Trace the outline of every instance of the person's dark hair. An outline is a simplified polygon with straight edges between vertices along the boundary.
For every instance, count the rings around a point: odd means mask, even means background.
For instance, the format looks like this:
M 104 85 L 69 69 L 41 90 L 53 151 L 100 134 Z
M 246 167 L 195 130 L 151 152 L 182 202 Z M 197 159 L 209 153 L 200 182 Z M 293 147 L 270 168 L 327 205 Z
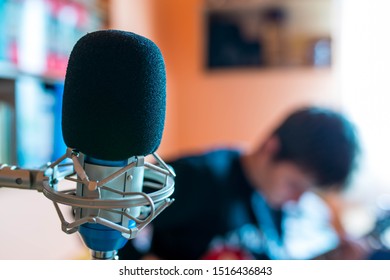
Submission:
M 359 142 L 354 125 L 342 114 L 325 108 L 305 108 L 296 111 L 286 118 L 284 122 L 275 130 L 274 135 L 280 140 L 280 148 L 278 152 L 275 156 L 275 160 L 286 160 L 294 162 L 315 176 L 320 187 L 324 187 L 334 185 L 342 186 L 347 182 L 355 166 L 357 156 L 359 152 Z

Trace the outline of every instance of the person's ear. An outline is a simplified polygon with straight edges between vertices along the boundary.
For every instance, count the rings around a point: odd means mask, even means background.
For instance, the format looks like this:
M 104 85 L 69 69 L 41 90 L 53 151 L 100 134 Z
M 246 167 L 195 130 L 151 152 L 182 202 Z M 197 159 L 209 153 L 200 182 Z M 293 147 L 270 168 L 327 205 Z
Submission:
M 272 136 L 266 140 L 263 147 L 263 151 L 271 158 L 272 158 L 279 152 L 280 148 L 280 142 L 278 137 L 276 136 Z

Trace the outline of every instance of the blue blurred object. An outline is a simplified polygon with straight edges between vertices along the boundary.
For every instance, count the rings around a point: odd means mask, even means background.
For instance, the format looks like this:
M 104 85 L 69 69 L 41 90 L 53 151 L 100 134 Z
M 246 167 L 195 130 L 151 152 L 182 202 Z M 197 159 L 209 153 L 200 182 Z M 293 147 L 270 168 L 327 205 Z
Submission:
M 34 77 L 27 76 L 18 78 L 16 85 L 16 142 L 17 164 L 22 167 L 29 168 L 38 168 L 46 163 L 54 160 L 64 153 L 66 148 L 62 138 L 61 125 L 61 113 L 62 101 L 63 83 L 59 82 L 46 82 Z
M 0 62 L 6 59 L 6 35 L 5 14 L 5 0 L 0 0 Z
M 83 239 L 87 247 L 91 249 L 91 250 L 103 252 L 105 251 L 120 250 L 127 242 L 129 240 L 122 236 L 121 232 L 117 231 L 102 225 L 98 224 L 87 223 L 79 227 L 79 232 Z M 133 221 L 129 221 L 129 228 L 135 227 L 136 223 Z
M 64 87 L 63 83 L 58 82 L 53 85 L 53 90 L 52 92 L 54 96 L 55 100 L 53 108 L 54 119 L 53 138 L 54 136 L 53 151 L 51 161 L 54 161 L 60 157 L 65 153 L 67 147 L 63 139 L 61 123 L 62 123 L 62 102 Z
M 287 251 L 292 259 L 310 259 L 327 252 L 335 248 L 339 245 L 339 240 L 337 234 L 331 226 L 331 215 L 328 207 L 322 199 L 316 194 L 312 192 L 306 192 L 301 198 L 298 203 L 289 203 L 284 207 L 285 215 L 283 223 L 284 231 L 285 233 L 284 240 Z
M 388 250 L 376 250 L 370 255 L 368 259 L 371 260 L 390 260 L 390 251 Z
M 317 41 L 314 45 L 313 50 L 313 65 L 316 67 L 327 67 L 331 65 L 331 43 L 329 39 L 322 39 Z

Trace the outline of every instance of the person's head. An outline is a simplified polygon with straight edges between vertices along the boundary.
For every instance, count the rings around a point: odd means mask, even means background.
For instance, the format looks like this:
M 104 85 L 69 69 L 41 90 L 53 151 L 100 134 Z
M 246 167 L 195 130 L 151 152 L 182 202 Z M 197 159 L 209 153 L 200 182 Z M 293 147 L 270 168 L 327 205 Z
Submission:
M 315 187 L 324 189 L 331 188 L 341 188 L 348 180 L 354 168 L 359 148 L 358 139 L 353 125 L 343 114 L 324 108 L 305 108 L 294 112 L 290 115 L 278 126 L 267 140 L 263 142 L 253 154 L 249 155 L 246 165 L 251 179 L 260 190 L 271 205 L 278 207 L 291 200 L 297 200 L 306 191 Z

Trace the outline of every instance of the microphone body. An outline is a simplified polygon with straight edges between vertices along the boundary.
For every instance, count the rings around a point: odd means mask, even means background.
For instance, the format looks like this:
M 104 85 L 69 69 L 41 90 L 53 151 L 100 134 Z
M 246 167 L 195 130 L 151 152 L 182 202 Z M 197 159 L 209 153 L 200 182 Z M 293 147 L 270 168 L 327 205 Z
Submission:
M 121 249 L 127 242 L 128 239 L 123 236 L 120 232 L 103 225 L 92 223 L 87 223 L 80 226 L 79 231 L 87 247 L 91 249 L 94 258 L 99 259 L 111 258 L 115 256 L 117 250 Z M 98 182 L 121 169 L 129 164 L 128 160 L 120 161 L 106 161 L 98 160 L 84 156 L 81 162 L 90 179 Z M 106 184 L 107 187 L 111 187 L 118 191 L 125 193 L 136 192 L 142 192 L 144 173 L 144 167 L 134 167 L 111 182 Z M 99 213 L 100 209 L 77 208 L 75 212 L 76 219 L 81 219 L 90 216 L 97 216 L 100 214 L 101 217 L 130 229 L 135 227 L 135 221 L 127 217 L 117 213 L 105 212 Z M 81 197 L 92 198 L 92 199 L 101 197 L 105 199 L 121 199 L 123 195 L 105 190 L 90 190 L 82 183 L 77 183 L 76 195 Z M 140 216 L 140 207 L 129 208 L 129 214 L 135 217 Z M 122 209 L 114 209 L 119 212 Z

